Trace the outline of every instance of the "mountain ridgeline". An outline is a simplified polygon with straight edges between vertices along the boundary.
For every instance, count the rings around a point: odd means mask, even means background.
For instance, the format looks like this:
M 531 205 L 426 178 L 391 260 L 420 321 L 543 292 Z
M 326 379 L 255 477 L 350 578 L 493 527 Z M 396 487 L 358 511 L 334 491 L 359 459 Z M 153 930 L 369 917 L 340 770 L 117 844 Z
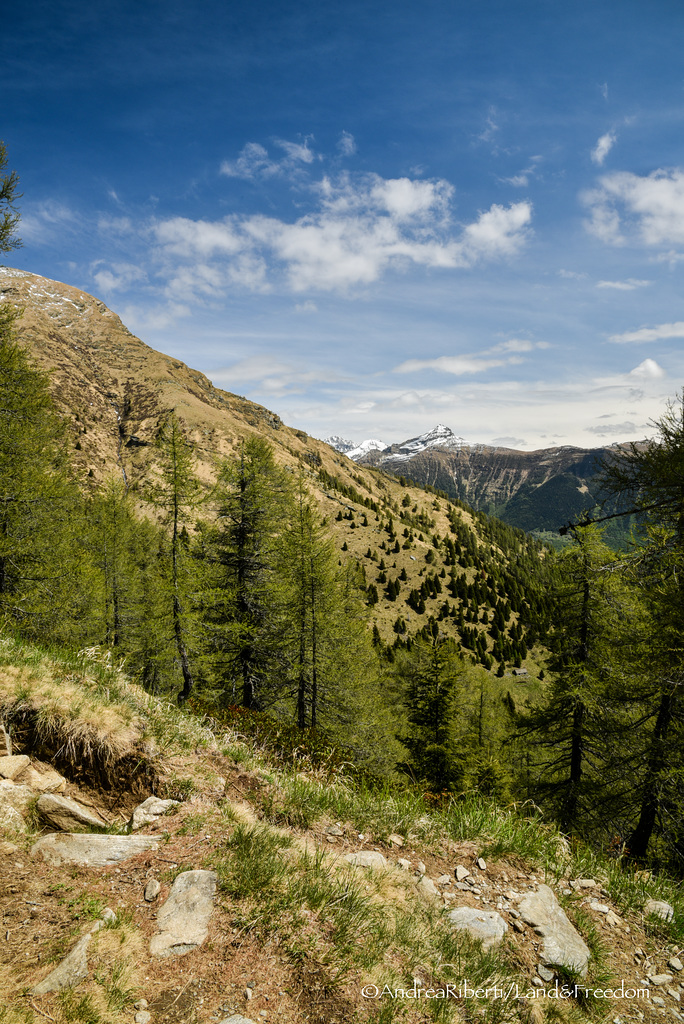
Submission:
M 587 449 L 565 446 L 528 452 L 480 444 L 469 445 L 442 423 L 427 433 L 399 444 L 381 447 L 381 442 L 364 442 L 358 446 L 339 438 L 329 438 L 328 442 L 359 464 L 377 467 L 425 486 L 430 486 L 526 532 L 556 534 L 559 528 L 606 500 L 600 485 L 601 467 L 621 446 Z M 621 519 L 608 528 L 607 541 L 620 545 L 629 534 L 632 521 Z

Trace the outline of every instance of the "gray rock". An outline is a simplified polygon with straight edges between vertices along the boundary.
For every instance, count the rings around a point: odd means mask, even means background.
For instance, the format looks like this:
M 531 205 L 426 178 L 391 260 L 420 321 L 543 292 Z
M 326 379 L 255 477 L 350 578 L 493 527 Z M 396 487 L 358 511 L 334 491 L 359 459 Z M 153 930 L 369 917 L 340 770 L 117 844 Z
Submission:
M 38 840 L 31 849 L 31 856 L 42 858 L 47 864 L 56 865 L 71 863 L 97 867 L 106 866 L 129 858 L 147 850 L 156 848 L 161 841 L 161 837 L 147 836 L 130 836 L 74 834 L 51 834 Z
M 416 870 L 419 874 L 424 875 L 426 874 L 427 870 L 426 866 L 423 862 L 419 860 L 416 864 Z
M 129 828 L 134 831 L 148 824 L 155 822 L 157 818 L 166 814 L 170 809 L 179 805 L 179 801 L 170 799 L 165 800 L 155 796 L 151 796 L 135 808 L 129 823 Z
M 20 781 L 35 791 L 42 793 L 61 793 L 66 789 L 67 783 L 66 779 L 48 765 L 34 762 L 21 774 Z
M 519 904 L 519 911 L 524 921 L 535 929 L 542 939 L 542 947 L 543 959 L 546 964 L 559 964 L 576 970 L 585 976 L 590 956 L 590 951 L 560 906 L 553 892 L 548 886 L 540 884 L 537 892 L 526 895 Z
M 447 913 L 448 920 L 459 930 L 466 930 L 473 938 L 481 941 L 484 950 L 500 944 L 508 929 L 508 925 L 500 915 L 493 911 L 485 911 L 468 907 L 461 907 Z
M 336 825 L 326 827 L 325 831 L 327 835 L 335 837 L 340 837 L 344 835 L 344 830 L 340 827 Z
M 0 757 L 0 777 L 6 779 L 13 780 L 30 765 L 30 758 L 25 755 L 12 755 Z
M 547 982 L 551 982 L 554 978 L 554 972 L 540 963 L 537 967 L 537 975 L 543 980 Z
M 152 1019 L 151 1013 L 146 1010 L 141 1010 L 135 1013 L 134 1020 L 135 1024 L 148 1024 Z
M 418 883 L 418 887 L 423 891 L 431 895 L 435 896 L 439 895 L 439 890 L 433 882 L 427 875 L 422 875 Z
M 12 806 L 8 804 L 0 803 L 0 829 L 4 832 L 20 832 L 24 830 L 25 826 L 24 818 L 21 813 Z
M 665 921 L 670 921 L 674 915 L 674 909 L 668 902 L 657 900 L 648 900 L 644 906 L 644 916 L 654 915 Z
M 254 1024 L 254 1021 L 238 1013 L 233 1014 L 219 1022 L 219 1024 Z
M 397 865 L 400 869 L 408 871 L 410 868 L 410 861 L 405 858 L 398 858 L 396 862 Z
M 389 835 L 388 840 L 391 846 L 399 847 L 400 848 L 404 846 L 404 841 L 402 837 L 394 833 Z
M 610 913 L 610 906 L 601 903 L 595 899 L 591 899 L 588 905 L 590 909 L 597 913 L 606 914 Z
M 182 873 L 175 879 L 168 898 L 157 915 L 158 932 L 150 941 L 150 951 L 152 955 L 163 957 L 184 955 L 201 945 L 207 937 L 209 921 L 213 907 L 213 898 L 216 890 L 217 876 L 215 872 L 203 870 L 195 870 Z
M 38 996 L 68 988 L 74 987 L 88 976 L 87 951 L 93 935 L 108 923 L 115 920 L 116 916 L 112 910 L 107 908 L 104 913 L 103 918 L 97 921 L 86 934 L 82 936 L 64 960 L 45 978 L 31 990 L 32 994 Z
M 161 887 L 160 883 L 155 879 L 149 879 L 144 890 L 144 899 L 148 902 L 154 901 L 160 893 Z
M 388 864 L 384 856 L 379 851 L 359 851 L 346 854 L 343 859 L 348 863 L 354 866 L 379 870 L 387 869 Z
M 438 877 L 436 881 L 438 885 L 442 886 L 443 885 L 451 885 L 452 880 L 450 875 L 444 874 Z
M 102 828 L 105 823 L 71 798 L 52 793 L 44 793 L 38 799 L 36 807 L 41 816 L 54 827 L 66 832 L 87 828 Z
M 30 807 L 35 799 L 36 795 L 28 786 L 16 784 L 9 780 L 0 779 L 0 805 L 8 805 L 12 807 L 23 816 L 27 814 Z
M 673 970 L 678 972 L 682 971 L 683 967 L 682 961 L 678 957 L 674 956 L 668 960 L 668 966 Z
M 476 865 L 480 870 L 485 871 L 487 866 L 485 860 L 481 857 L 476 860 Z
M 462 865 L 457 865 L 454 871 L 455 878 L 459 882 L 463 882 L 466 878 L 470 876 L 470 871 Z
M 670 985 L 673 980 L 673 975 L 666 973 L 659 973 L 661 974 L 650 975 L 646 976 L 649 983 L 657 987 L 661 987 L 666 985 Z

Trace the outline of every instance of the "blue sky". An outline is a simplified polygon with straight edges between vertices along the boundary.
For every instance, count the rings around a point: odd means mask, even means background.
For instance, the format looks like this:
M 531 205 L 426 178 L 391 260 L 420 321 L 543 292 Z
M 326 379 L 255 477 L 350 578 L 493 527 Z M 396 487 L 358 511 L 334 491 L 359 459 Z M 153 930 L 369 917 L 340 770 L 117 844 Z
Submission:
M 11 255 L 12 264 L 77 286 L 102 298 L 147 343 L 204 371 L 216 384 L 267 405 L 289 423 L 315 434 L 401 441 L 442 421 L 468 440 L 530 449 L 558 444 L 598 445 L 642 436 L 684 384 L 684 7 L 676 1 L 458 0 L 253 3 L 102 0 L 36 0 L 25 11 L 15 4 L 4 13 L 0 133 L 22 182 L 22 249 Z

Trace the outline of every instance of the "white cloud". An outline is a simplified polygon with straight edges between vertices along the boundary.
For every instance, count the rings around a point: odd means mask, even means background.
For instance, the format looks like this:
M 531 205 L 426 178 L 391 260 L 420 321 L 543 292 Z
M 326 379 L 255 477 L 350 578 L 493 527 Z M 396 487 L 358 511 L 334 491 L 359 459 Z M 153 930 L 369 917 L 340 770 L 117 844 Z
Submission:
M 394 368 L 394 372 L 401 373 L 410 373 L 428 369 L 459 376 L 469 374 L 478 373 L 488 369 L 505 365 L 510 360 L 494 359 L 485 359 L 469 355 L 461 356 L 444 356 L 428 360 L 411 359 L 404 362 Z
M 338 140 L 337 147 L 342 156 L 351 156 L 355 154 L 357 149 L 355 140 L 353 135 L 346 131 L 342 131 Z
M 591 426 L 585 428 L 586 432 L 599 436 L 611 436 L 628 437 L 634 434 L 639 429 L 631 420 L 626 422 L 611 424 L 602 424 Z M 642 429 L 646 430 L 646 424 L 644 424 Z
M 624 291 L 629 291 L 648 286 L 653 283 L 649 280 L 630 279 L 622 281 L 616 281 L 602 280 L 596 283 L 596 288 L 617 290 Z
M 104 261 L 98 259 L 91 267 L 92 276 L 98 287 L 103 293 L 107 294 L 114 291 L 125 289 L 133 285 L 146 281 L 148 275 L 137 265 L 126 263 L 113 263 L 109 267 L 103 266 Z
M 30 205 L 24 211 L 22 215 L 20 229 L 23 240 L 38 244 L 55 241 L 63 231 L 80 228 L 80 221 L 76 214 L 67 206 L 55 200 L 47 200 L 41 203 Z
M 458 232 L 450 224 L 450 205 L 454 188 L 445 180 L 384 179 L 374 173 L 353 179 L 345 174 L 334 180 L 326 177 L 312 186 L 319 207 L 290 223 L 266 215 L 232 216 L 217 222 L 197 221 L 179 217 L 155 223 L 151 229 L 165 273 L 172 278 L 177 275 L 173 263 L 210 262 L 224 266 L 224 277 L 251 289 L 264 290 L 272 279 L 281 276 L 292 291 L 343 291 L 375 282 L 390 268 L 403 269 L 411 265 L 447 269 L 469 267 L 480 261 L 511 257 L 525 244 L 533 207 L 527 201 L 504 207 L 496 204 Z
M 632 234 L 648 246 L 675 245 L 684 243 L 684 171 L 680 168 L 665 170 L 659 169 L 644 177 L 628 172 L 618 172 L 602 177 L 598 188 L 584 194 L 581 198 L 591 211 L 591 220 L 587 225 L 588 230 L 607 243 L 623 245 Z
M 648 343 L 671 338 L 684 338 L 684 321 L 669 323 L 658 325 L 654 327 L 644 327 L 635 331 L 627 332 L 610 336 L 609 341 L 616 343 Z
M 523 448 L 527 445 L 527 441 L 525 439 L 509 435 L 505 436 L 492 438 L 490 443 L 494 446 L 509 448 L 514 449 Z
M 614 131 L 611 130 L 599 138 L 594 148 L 591 152 L 591 160 L 599 166 L 603 165 L 606 157 L 617 141 L 617 137 Z
M 534 342 L 527 339 L 517 339 L 513 338 L 497 345 L 488 351 L 495 352 L 514 352 L 519 353 L 526 352 L 530 352 L 536 349 L 546 349 L 552 346 L 547 342 Z
M 561 278 L 572 280 L 583 280 L 587 278 L 587 274 L 583 272 L 578 272 L 564 269 L 560 269 L 558 273 Z
M 245 145 L 236 160 L 224 160 L 219 167 L 222 175 L 250 180 L 291 174 L 302 164 L 311 164 L 315 158 L 315 154 L 309 147 L 309 138 L 302 143 L 279 139 L 274 139 L 274 144 L 285 152 L 285 157 L 278 159 L 271 158 L 265 147 L 258 143 L 250 142 Z
M 308 300 L 302 303 L 297 303 L 295 306 L 295 311 L 299 313 L 305 313 L 305 314 L 317 312 L 318 308 L 314 302 L 310 300 Z
M 630 372 L 630 377 L 634 377 L 655 380 L 665 377 L 665 370 L 653 359 L 647 358 Z
M 529 178 L 527 174 L 524 173 L 501 179 L 502 181 L 515 187 L 527 187 L 529 183 Z

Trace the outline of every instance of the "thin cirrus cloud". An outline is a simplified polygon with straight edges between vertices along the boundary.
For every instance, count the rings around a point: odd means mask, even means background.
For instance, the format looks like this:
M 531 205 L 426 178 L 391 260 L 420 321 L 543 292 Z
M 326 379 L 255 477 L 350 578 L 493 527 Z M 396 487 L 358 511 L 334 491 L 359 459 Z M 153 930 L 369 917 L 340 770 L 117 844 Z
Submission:
M 602 289 L 610 289 L 622 291 L 630 291 L 649 286 L 653 283 L 649 280 L 634 279 L 630 278 L 625 280 L 619 281 L 601 280 L 596 283 L 596 287 Z
M 598 188 L 583 193 L 581 198 L 591 217 L 586 223 L 587 230 L 606 243 L 616 245 L 625 245 L 634 237 L 650 247 L 684 243 L 684 171 L 680 168 L 657 170 L 644 177 L 630 172 L 617 172 L 601 177 Z
M 229 216 L 219 221 L 193 220 L 179 216 L 154 223 L 151 229 L 157 261 L 173 288 L 185 282 L 184 300 L 193 293 L 192 278 L 205 282 L 210 268 L 214 271 L 216 288 L 237 284 L 252 290 L 265 290 L 282 283 L 295 294 L 310 290 L 343 292 L 375 282 L 390 269 L 402 270 L 412 266 L 436 269 L 468 268 L 479 262 L 510 257 L 523 247 L 530 233 L 532 206 L 528 201 L 504 206 L 494 204 L 466 226 L 452 227 L 450 210 L 454 187 L 445 180 L 384 179 L 374 173 L 355 178 L 343 174 L 334 179 L 327 176 L 310 186 L 315 208 L 292 223 L 262 214 Z
M 442 356 L 431 359 L 413 359 L 407 360 L 395 367 L 393 373 L 409 373 L 427 370 L 459 376 L 480 373 L 490 369 L 508 365 L 520 364 L 522 361 L 520 353 L 528 353 L 536 349 L 544 349 L 550 347 L 547 342 L 533 342 L 526 339 L 511 339 L 477 354 L 466 354 L 454 356 Z
M 638 330 L 611 335 L 609 340 L 614 343 L 650 343 L 673 338 L 684 338 L 684 321 L 670 323 L 666 323 L 651 327 L 643 327 Z

